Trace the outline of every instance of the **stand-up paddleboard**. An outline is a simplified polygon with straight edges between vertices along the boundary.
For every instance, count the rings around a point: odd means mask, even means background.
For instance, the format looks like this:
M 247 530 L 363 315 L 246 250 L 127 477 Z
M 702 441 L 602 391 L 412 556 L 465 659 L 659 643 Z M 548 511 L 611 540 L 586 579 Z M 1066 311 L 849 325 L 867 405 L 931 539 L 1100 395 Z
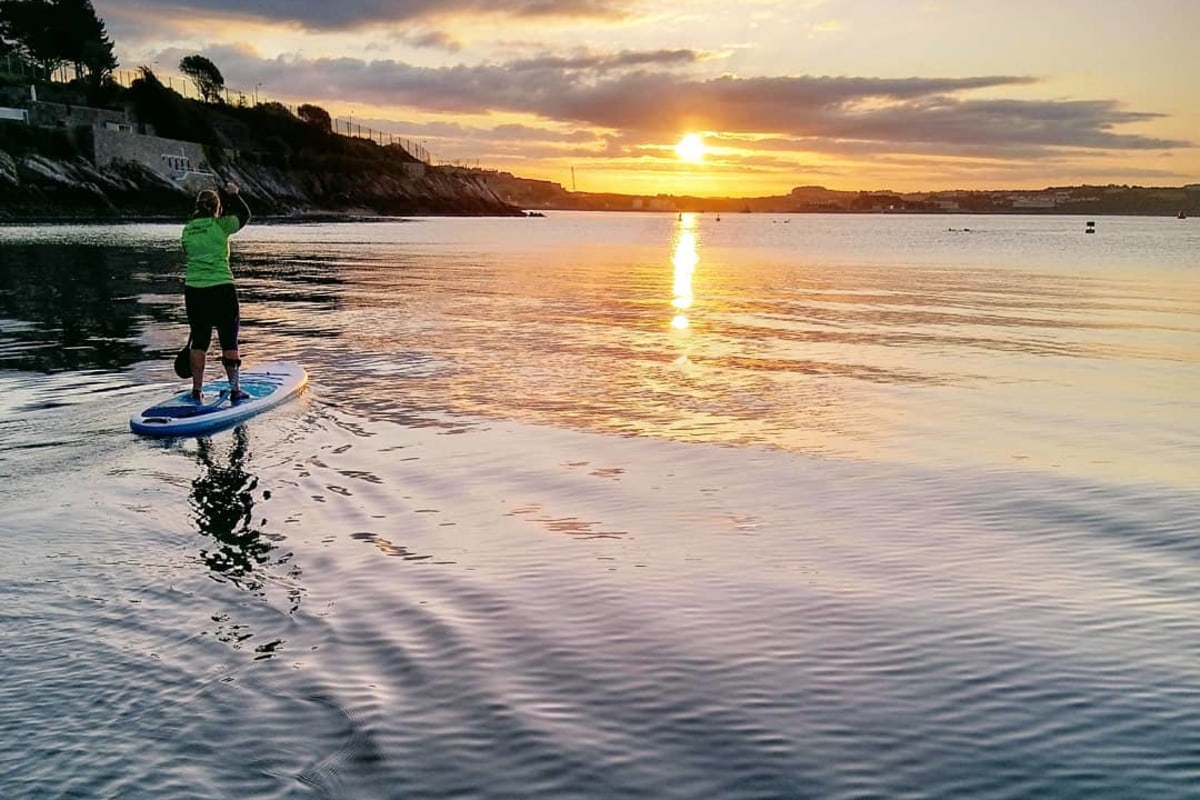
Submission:
M 282 362 L 272 362 L 245 369 L 240 372 L 240 388 L 251 397 L 236 403 L 230 403 L 228 381 L 223 379 L 203 386 L 203 399 L 199 401 L 192 400 L 190 388 L 154 405 L 130 418 L 130 427 L 135 433 L 158 436 L 188 436 L 206 433 L 234 425 L 282 403 L 302 390 L 308 382 L 307 372 L 297 364 Z

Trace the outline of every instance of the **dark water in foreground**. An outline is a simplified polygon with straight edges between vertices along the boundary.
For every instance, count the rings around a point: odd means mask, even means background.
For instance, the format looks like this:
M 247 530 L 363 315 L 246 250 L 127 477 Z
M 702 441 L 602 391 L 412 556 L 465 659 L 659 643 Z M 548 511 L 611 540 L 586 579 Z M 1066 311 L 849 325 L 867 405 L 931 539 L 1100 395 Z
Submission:
M 127 418 L 175 386 L 168 358 L 183 340 L 175 227 L 0 228 L 0 572 L 0 798 L 404 798 L 1194 797 L 1200 777 L 1200 230 L 1189 221 L 1109 218 L 1085 238 L 1076 218 L 703 217 L 563 215 L 540 220 L 428 220 L 391 224 L 249 228 L 235 246 L 249 358 L 300 360 L 313 374 L 308 395 L 239 429 L 200 439 L 149 441 L 128 433 Z

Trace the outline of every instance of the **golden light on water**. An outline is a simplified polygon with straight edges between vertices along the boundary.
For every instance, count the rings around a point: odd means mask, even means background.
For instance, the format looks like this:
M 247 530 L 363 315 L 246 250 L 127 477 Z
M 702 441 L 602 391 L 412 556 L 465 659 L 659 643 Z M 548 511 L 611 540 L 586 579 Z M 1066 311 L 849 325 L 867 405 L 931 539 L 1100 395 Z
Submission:
M 695 231 L 695 214 L 685 213 L 680 215 L 678 229 L 673 253 L 674 277 L 672 306 L 680 312 L 673 317 L 670 325 L 677 330 L 686 330 L 690 325 L 686 311 L 692 307 L 694 301 L 693 284 L 693 277 L 699 261 Z

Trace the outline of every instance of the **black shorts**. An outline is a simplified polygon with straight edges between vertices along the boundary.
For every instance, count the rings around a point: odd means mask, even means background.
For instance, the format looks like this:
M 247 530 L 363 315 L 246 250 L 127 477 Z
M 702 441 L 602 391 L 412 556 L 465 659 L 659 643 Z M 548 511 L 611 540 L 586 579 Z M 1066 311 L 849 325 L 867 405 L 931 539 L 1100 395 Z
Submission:
M 200 288 L 184 286 L 186 312 L 191 332 L 191 349 L 207 351 L 211 343 L 213 326 L 217 329 L 222 350 L 237 350 L 240 321 L 240 312 L 236 287 L 232 284 L 222 284 L 216 286 Z

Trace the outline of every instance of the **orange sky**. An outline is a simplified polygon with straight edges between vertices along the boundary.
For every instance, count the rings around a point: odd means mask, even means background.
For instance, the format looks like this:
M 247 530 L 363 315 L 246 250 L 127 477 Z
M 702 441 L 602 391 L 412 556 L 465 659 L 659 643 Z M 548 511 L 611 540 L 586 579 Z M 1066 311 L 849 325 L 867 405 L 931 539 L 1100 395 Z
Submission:
M 460 162 L 553 181 L 587 191 L 745 196 L 787 193 L 793 186 L 815 184 L 841 189 L 1033 188 L 1080 183 L 1159 185 L 1200 184 L 1200 95 L 1194 34 L 1200 30 L 1200 4 L 1160 0 L 941 0 L 642 1 L 638 0 L 320 0 L 93 0 L 127 69 L 145 63 L 169 73 L 183 56 L 200 52 L 220 67 L 230 87 L 289 104 L 316 103 L 337 116 L 424 144 L 438 162 Z M 675 146 L 688 133 L 701 134 L 707 150 L 699 160 L 682 160 Z

